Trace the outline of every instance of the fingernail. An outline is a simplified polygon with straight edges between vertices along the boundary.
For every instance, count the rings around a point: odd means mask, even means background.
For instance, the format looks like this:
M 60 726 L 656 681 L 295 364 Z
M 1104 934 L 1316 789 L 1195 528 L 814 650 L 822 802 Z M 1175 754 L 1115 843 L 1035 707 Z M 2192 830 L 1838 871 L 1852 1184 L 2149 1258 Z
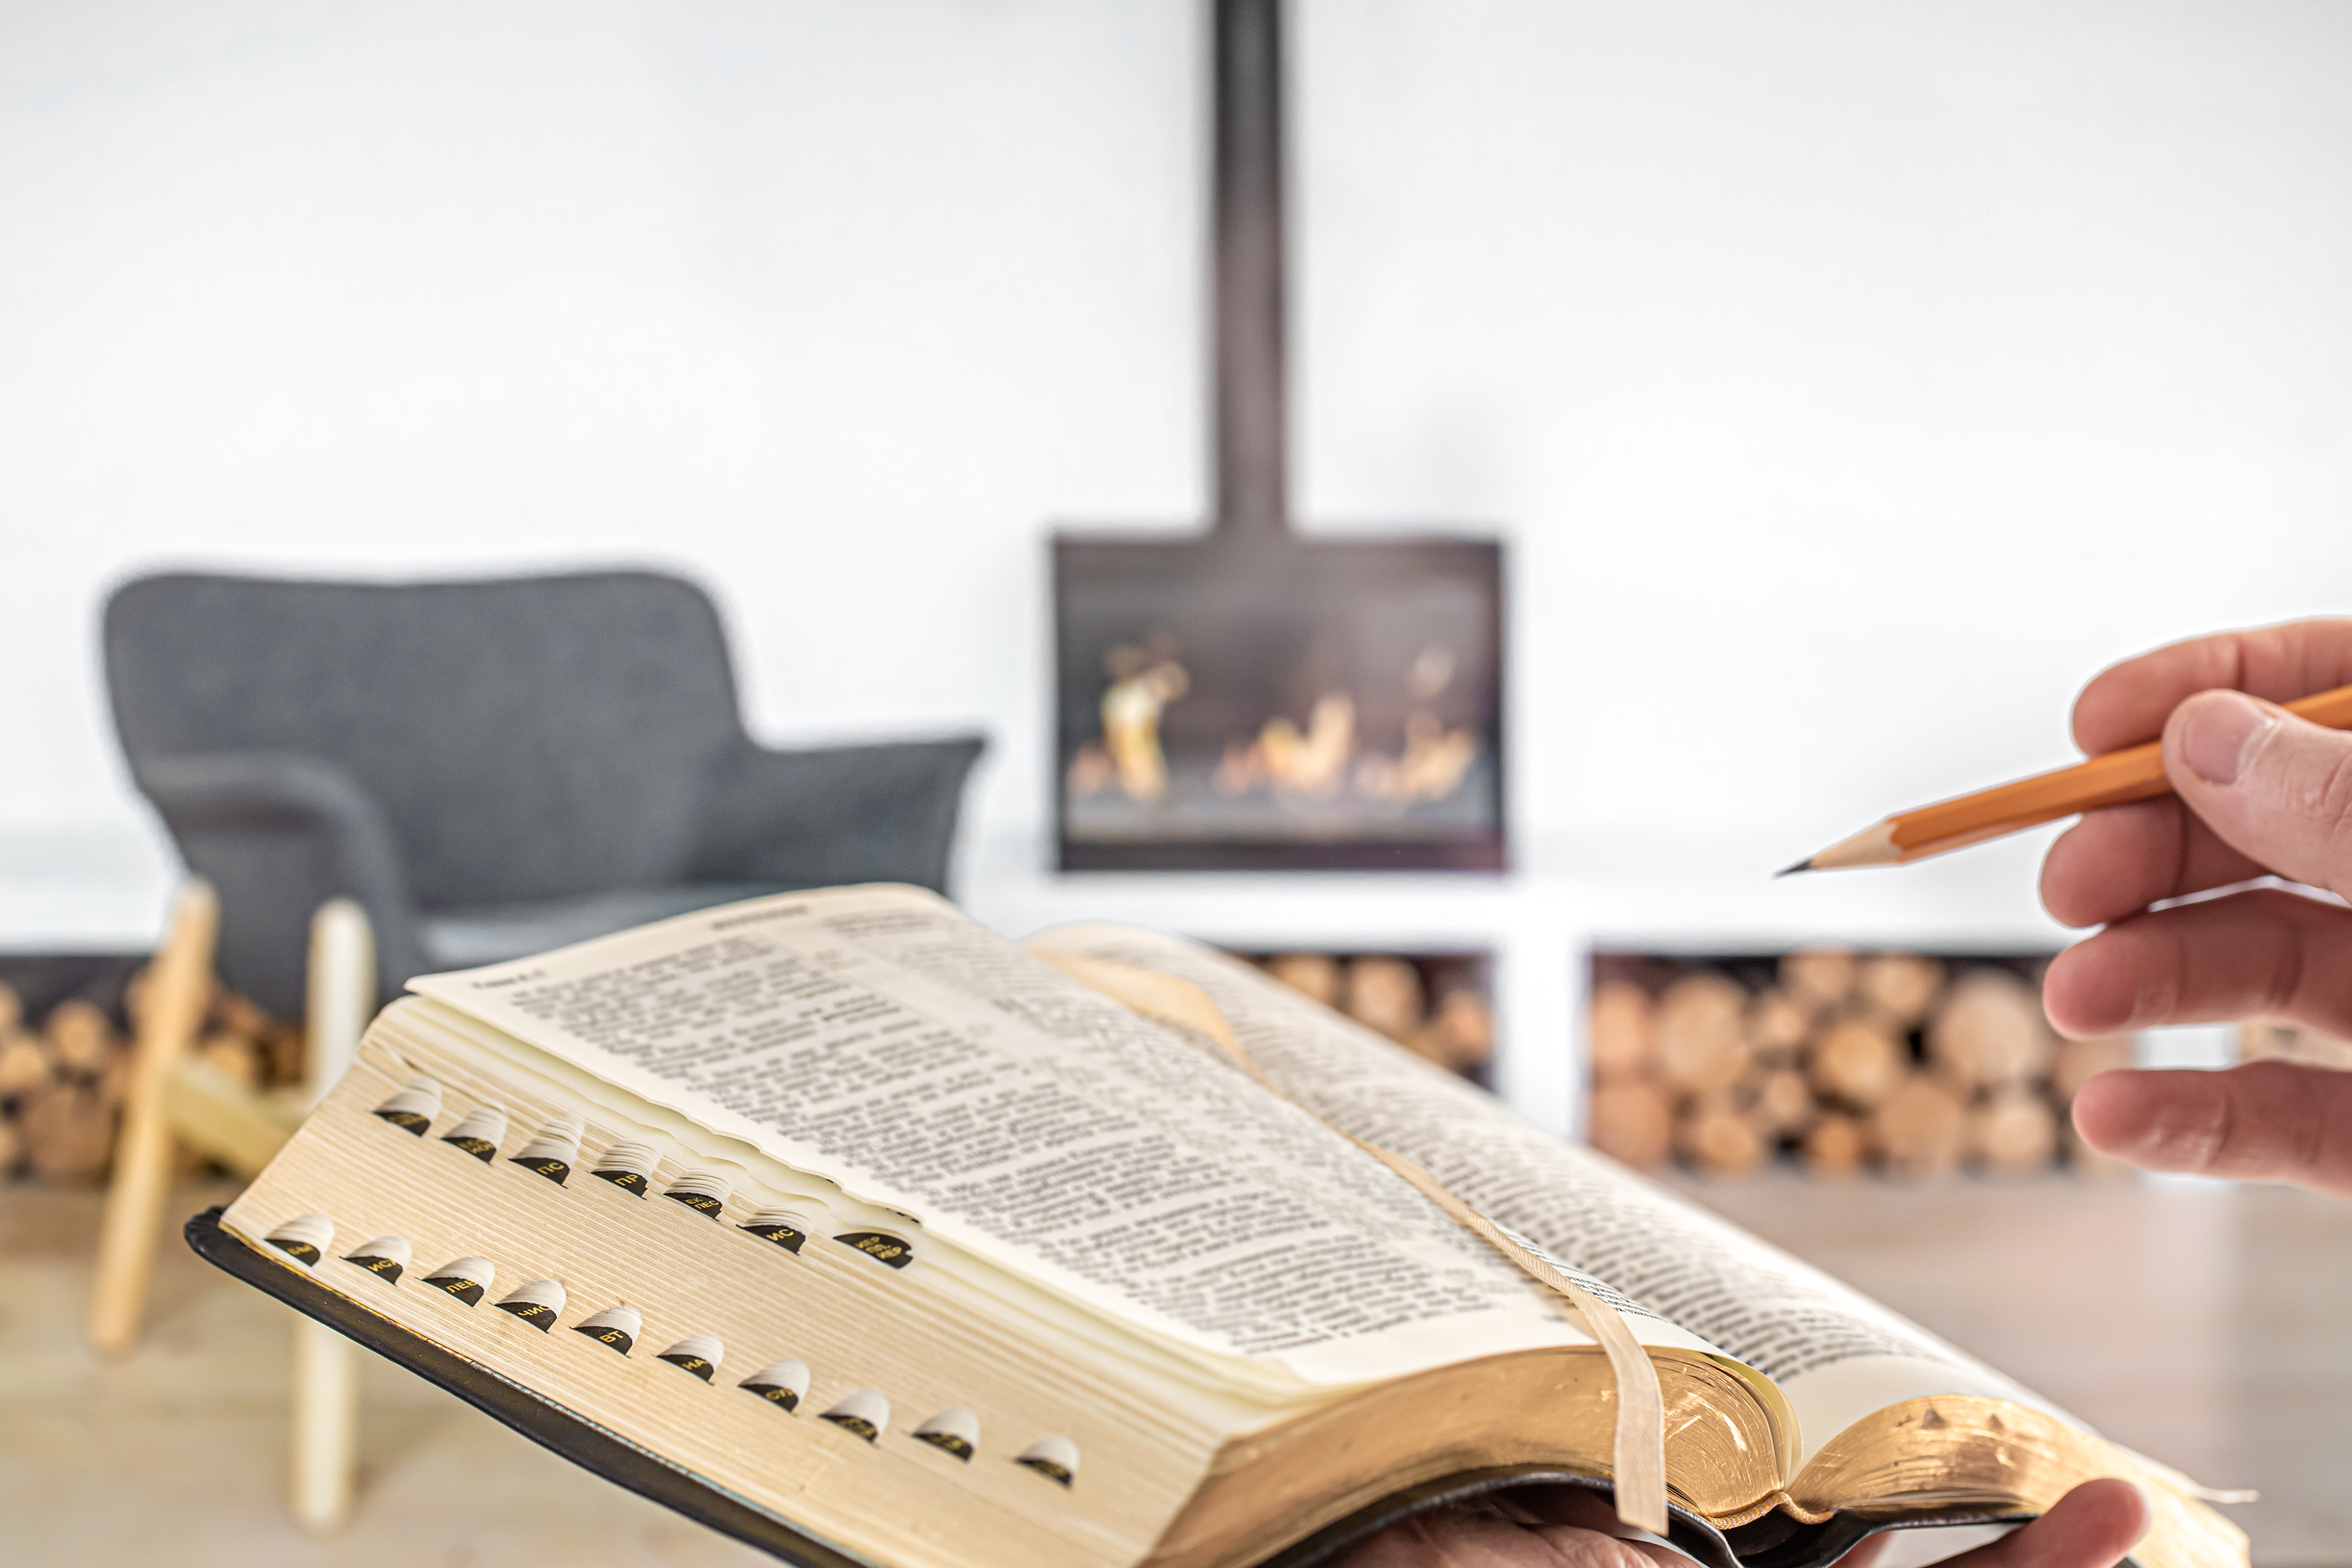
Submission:
M 2239 692 L 2214 692 L 2200 698 L 2181 733 L 2179 744 L 2182 757 L 2199 776 L 2216 785 L 2231 785 L 2278 721 L 2269 708 Z

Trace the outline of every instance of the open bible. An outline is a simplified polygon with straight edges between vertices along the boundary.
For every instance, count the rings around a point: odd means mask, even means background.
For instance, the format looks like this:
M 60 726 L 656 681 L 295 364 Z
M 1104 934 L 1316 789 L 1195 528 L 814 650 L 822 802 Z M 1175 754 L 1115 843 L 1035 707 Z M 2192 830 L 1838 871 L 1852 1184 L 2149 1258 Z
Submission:
M 373 1023 L 347 1077 L 236 1203 L 189 1225 L 206 1257 L 614 1479 L 789 1559 L 823 1568 L 1304 1568 L 1386 1521 L 1445 1500 L 1514 1486 L 1633 1492 L 1644 1440 L 1673 1542 L 1720 1568 L 1811 1568 L 1880 1528 L 2029 1518 L 2084 1478 L 2122 1474 L 2148 1494 L 2157 1522 L 2135 1554 L 2146 1568 L 2218 1568 L 2246 1561 L 2245 1540 L 2187 1479 L 2126 1451 L 1893 1313 L 1601 1157 L 1527 1126 L 1485 1094 L 1213 950 L 1129 927 L 1062 928 L 1015 946 L 922 891 L 870 886 L 774 897 L 690 915 L 512 963 L 419 979 Z

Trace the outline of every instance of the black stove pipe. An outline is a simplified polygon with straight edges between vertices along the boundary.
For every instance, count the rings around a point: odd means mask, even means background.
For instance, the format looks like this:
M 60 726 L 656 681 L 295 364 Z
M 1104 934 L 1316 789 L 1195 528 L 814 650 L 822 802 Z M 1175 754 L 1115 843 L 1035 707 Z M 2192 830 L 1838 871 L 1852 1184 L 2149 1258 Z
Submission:
M 1214 529 L 1223 536 L 1272 537 L 1286 532 L 1289 520 L 1285 294 L 1284 137 L 1280 0 L 1213 0 L 1213 247 Z

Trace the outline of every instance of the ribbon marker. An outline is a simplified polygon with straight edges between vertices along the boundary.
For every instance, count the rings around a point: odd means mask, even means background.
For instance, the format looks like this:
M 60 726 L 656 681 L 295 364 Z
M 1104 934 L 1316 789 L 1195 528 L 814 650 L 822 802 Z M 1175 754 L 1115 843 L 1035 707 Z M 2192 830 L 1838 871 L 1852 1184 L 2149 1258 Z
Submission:
M 1664 1472 L 1663 1394 L 1654 1366 L 1619 1312 L 1524 1247 L 1405 1156 L 1331 1128 L 1376 1160 L 1538 1282 L 1553 1291 L 1606 1354 L 1619 1400 L 1613 1435 L 1612 1472 L 1615 1509 L 1622 1523 L 1664 1538 L 1669 1526 Z M 1065 952 L 1037 950 L 1034 955 L 1132 1012 L 1206 1037 L 1219 1045 L 1260 1087 L 1329 1128 L 1328 1122 L 1275 1086 L 1253 1061 L 1213 998 L 1201 986 L 1158 970 Z

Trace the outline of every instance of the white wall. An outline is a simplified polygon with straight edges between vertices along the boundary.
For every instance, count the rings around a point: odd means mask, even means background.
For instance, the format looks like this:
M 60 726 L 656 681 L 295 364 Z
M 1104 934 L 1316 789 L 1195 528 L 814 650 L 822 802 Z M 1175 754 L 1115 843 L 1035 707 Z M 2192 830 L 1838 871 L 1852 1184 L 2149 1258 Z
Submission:
M 1520 540 L 1528 808 L 1580 836 L 1650 835 L 1663 813 L 1777 838 L 1801 852 L 1894 808 L 2063 760 L 2067 700 L 2095 668 L 2146 645 L 2215 626 L 2352 605 L 2352 11 L 2313 4 L 1792 0 L 1769 6 L 1685 0 L 1622 7 L 1503 0 L 1331 0 L 1308 11 L 1306 197 L 1311 216 L 1307 410 L 1312 507 L 1319 513 L 1491 516 Z
M 0 587 L 0 664 L 16 696 L 0 787 L 0 830 L 121 829 L 143 818 L 121 778 L 93 666 L 93 615 L 109 582 L 159 561 L 388 574 L 481 571 L 584 560 L 666 562 L 698 575 L 724 600 L 755 725 L 779 737 L 985 725 L 1001 736 L 980 814 L 991 825 L 1034 816 L 1045 659 L 1041 522 L 1063 515 L 1181 520 L 1199 510 L 1194 25 L 1182 5 L 633 3 L 103 4 L 0 9 L 0 513 L 13 545 Z
M 998 742 L 973 817 L 978 838 L 1026 854 L 1045 812 L 1043 526 L 1058 520 L 1179 522 L 1201 511 L 1199 19 L 1184 0 L 803 0 L 427 4 L 16 0 L 0 6 L 0 660 L 10 696 L 0 845 L 129 843 L 146 830 L 116 763 L 93 668 L 92 617 L 109 582 L 160 561 L 372 574 L 473 571 L 583 560 L 670 562 L 712 584 L 731 618 L 755 727 L 778 737 L 985 723 Z M 1319 522 L 1438 520 L 1500 530 L 1516 550 L 1517 804 L 1530 859 L 1574 872 L 1679 846 L 1769 866 L 1897 806 L 2060 760 L 2069 693 L 2103 661 L 2172 635 L 2352 603 L 2352 12 L 2325 5 L 1666 0 L 1634 7 L 1540 0 L 1310 0 L 1299 25 L 1304 508 Z

